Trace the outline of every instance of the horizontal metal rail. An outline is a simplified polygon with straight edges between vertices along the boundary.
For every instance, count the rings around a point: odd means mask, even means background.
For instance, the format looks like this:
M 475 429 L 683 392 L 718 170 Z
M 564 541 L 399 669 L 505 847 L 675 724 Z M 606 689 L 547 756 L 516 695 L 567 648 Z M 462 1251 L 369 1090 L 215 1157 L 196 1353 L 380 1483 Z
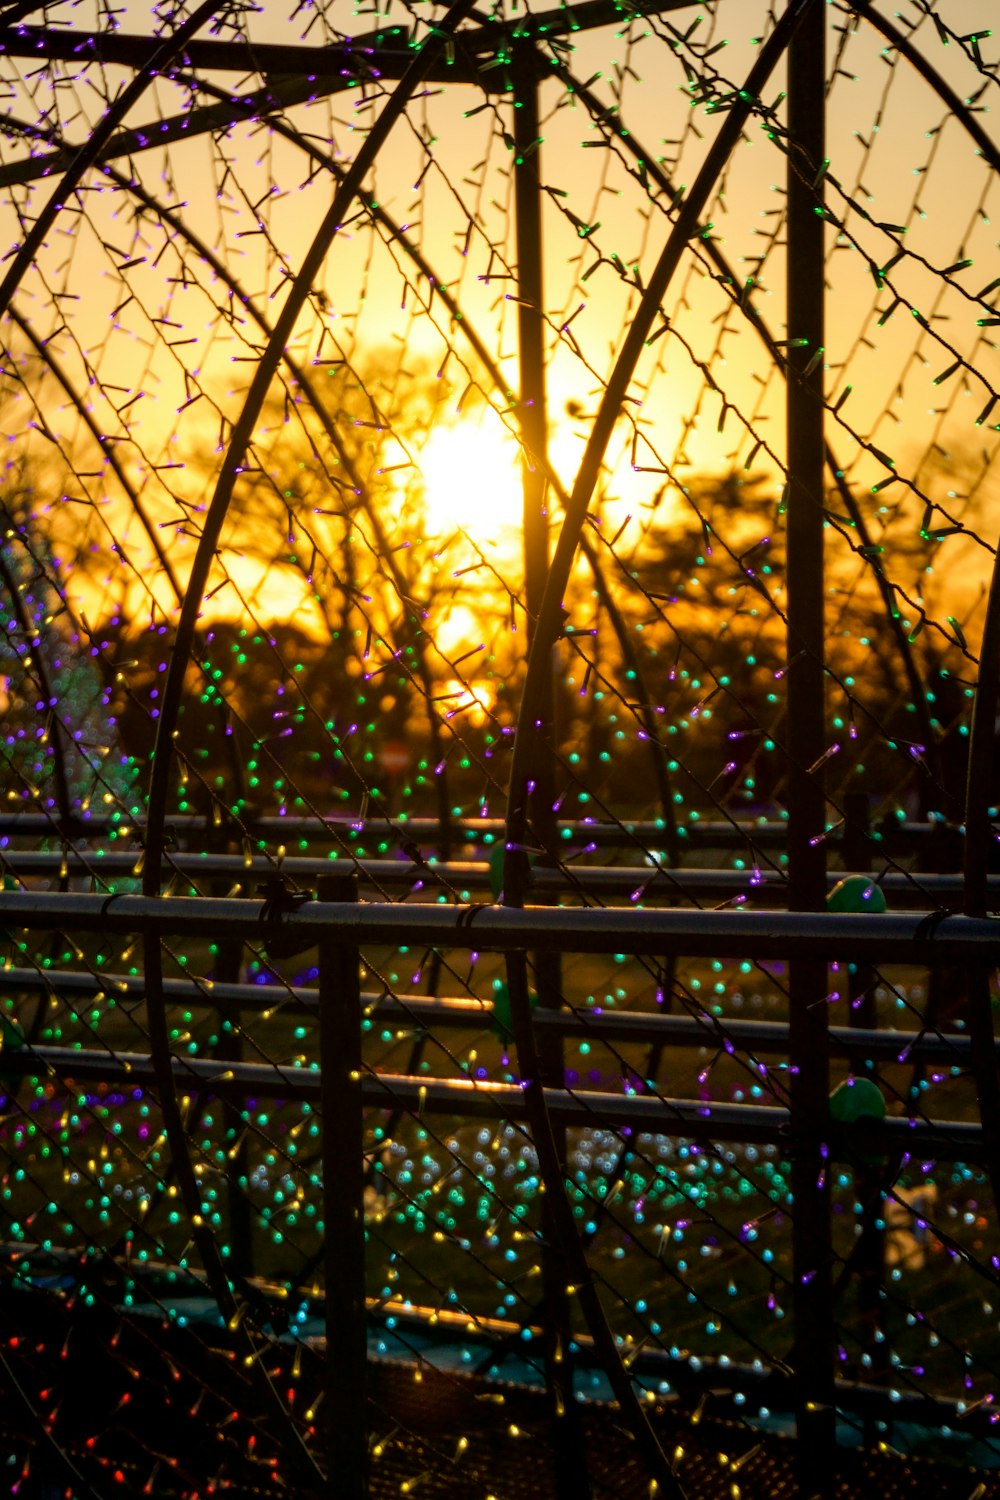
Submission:
M 392 903 L 305 902 L 294 910 L 281 910 L 275 903 L 254 899 L 82 894 L 70 892 L 4 891 L 0 893 L 0 927 L 117 933 L 170 932 L 212 940 L 228 937 L 306 947 L 326 936 L 346 945 L 406 945 L 500 952 L 532 950 L 716 957 L 768 961 L 798 957 L 923 965 L 957 962 L 994 967 L 1000 963 L 1000 921 L 939 912 L 867 914 L 542 907 Z
M 532 1018 L 536 1029 L 581 1040 L 692 1048 L 721 1048 L 759 1056 L 785 1056 L 788 1050 L 788 1024 L 761 1020 L 719 1019 L 709 1014 L 680 1015 L 595 1008 L 591 1010 L 537 1010 Z M 831 1026 L 829 1034 L 832 1053 L 848 1059 L 910 1064 L 940 1062 L 964 1068 L 970 1060 L 971 1039 L 963 1034 Z M 221 1006 L 252 1012 L 272 1012 L 279 1008 L 291 1014 L 319 1014 L 319 990 L 311 987 L 178 979 L 163 981 L 167 1002 L 189 1008 Z M 481 1031 L 493 1023 L 492 1001 L 361 991 L 361 1000 L 365 1016 L 398 1026 L 410 1033 L 421 1029 L 429 1033 L 445 1028 Z M 142 976 L 11 967 L 0 970 L 0 993 L 36 994 L 109 997 L 118 1002 L 143 1003 L 146 985 Z
M 176 814 L 169 819 L 168 832 L 181 839 L 201 833 L 209 839 L 273 838 L 280 840 L 307 839 L 312 843 L 350 839 L 386 839 L 401 846 L 407 841 L 434 844 L 440 840 L 441 826 L 437 818 L 401 816 L 395 820 L 355 817 L 347 813 L 328 816 L 248 817 L 238 823 L 225 824 L 200 814 Z M 736 849 L 745 842 L 756 847 L 783 847 L 787 839 L 787 823 L 779 817 L 726 821 L 695 818 L 677 830 L 685 847 Z M 0 836 L 92 838 L 98 833 L 134 834 L 142 840 L 144 820 L 101 814 L 67 820 L 36 813 L 0 813 Z M 555 826 L 561 843 L 599 846 L 661 848 L 668 836 L 662 820 L 624 820 L 617 822 L 560 819 Z M 961 827 L 939 821 L 914 822 L 891 819 L 874 827 L 869 835 L 873 845 L 898 851 L 914 846 L 948 844 L 960 848 L 965 839 Z M 449 830 L 451 838 L 474 844 L 503 837 L 505 824 L 498 818 L 457 819 Z M 843 842 L 843 828 L 833 828 L 827 835 L 827 844 L 836 847 Z
M 756 905 L 781 906 L 787 900 L 788 880 L 782 871 L 640 866 L 576 866 L 566 870 L 538 865 L 529 873 L 528 890 L 540 895 L 581 893 L 592 897 L 642 901 L 653 899 L 717 901 L 752 900 Z M 358 875 L 371 889 L 417 889 L 438 883 L 456 889 L 488 890 L 491 878 L 490 865 L 482 861 L 403 859 L 359 859 L 293 855 L 282 857 L 280 873 L 299 882 L 317 881 L 325 876 Z M 137 874 L 140 854 L 123 850 L 90 850 L 69 847 L 63 851 L 4 851 L 3 868 L 15 876 L 68 875 L 122 878 Z M 933 898 L 942 909 L 961 910 L 966 889 L 961 874 L 922 873 L 914 875 L 891 871 L 877 878 L 879 887 L 894 905 L 921 906 Z M 272 859 L 228 853 L 192 852 L 172 855 L 166 876 L 175 872 L 191 880 L 227 877 L 235 882 L 262 881 L 275 877 L 278 868 Z M 987 893 L 1000 908 L 1000 875 L 987 877 Z M 828 890 L 845 877 L 843 871 L 826 874 Z
M 134 155 L 261 118 L 343 92 L 402 78 L 416 55 L 406 29 L 391 27 L 323 49 L 301 49 L 308 54 L 291 72 L 281 66 L 293 57 L 284 47 L 273 55 L 276 67 L 262 87 L 118 132 L 97 158 L 98 164 Z M 486 93 L 508 91 L 509 69 L 488 66 L 510 46 L 513 37 L 530 38 L 546 25 L 542 16 L 519 17 L 515 27 L 491 21 L 457 32 L 453 56 L 444 56 L 438 48 L 426 61 L 421 72 L 425 83 L 464 84 Z M 580 6 L 548 12 L 547 36 L 620 22 L 622 10 L 615 0 L 585 0 Z M 65 145 L 45 154 L 34 153 L 0 165 L 0 189 L 63 172 L 73 159 L 74 147 Z M 113 33 L 75 31 L 61 33 L 39 28 L 38 45 L 29 55 L 45 61 L 44 48 L 53 36 L 72 38 L 72 65 L 78 67 L 112 60 L 100 56 L 100 49 Z M 108 53 L 117 52 L 116 60 L 142 77 L 154 54 L 156 39 L 126 34 L 117 47 L 111 41 Z M 220 58 L 226 58 L 230 71 L 242 52 L 244 74 L 261 74 L 265 48 L 221 41 Z M 659 0 L 636 9 L 662 13 L 692 5 L 695 0 Z M 173 71 L 190 86 L 193 71 L 185 68 L 182 55 Z M 9 39 L 8 53 L 17 46 L 18 31 L 0 32 L 0 46 Z M 61 43 L 52 41 L 53 58 Z M 259 49 L 262 63 L 252 61 Z
M 219 72 L 270 75 L 300 74 L 315 80 L 340 78 L 347 63 L 359 61 L 388 79 L 398 77 L 412 55 L 411 36 L 407 27 L 392 25 L 358 38 L 348 38 L 322 47 L 299 44 L 281 44 L 199 37 L 188 43 L 183 52 L 184 67 Z M 79 67 L 88 63 L 114 64 L 139 71 L 148 66 L 163 38 L 125 32 L 25 25 L 0 31 L 0 55 L 70 62 Z M 517 18 L 516 23 L 487 22 L 463 28 L 459 34 L 464 51 L 491 56 L 515 35 L 520 39 L 562 35 L 622 22 L 622 7 L 613 0 L 584 0 L 570 9 L 565 6 Z M 636 15 L 661 14 L 692 7 L 697 0 L 641 0 L 631 8 Z
M 604 1091 L 545 1088 L 545 1104 L 554 1123 L 564 1126 L 620 1129 L 692 1140 L 761 1145 L 787 1143 L 790 1113 L 780 1106 L 673 1099 L 651 1094 L 620 1095 Z M 393 1111 L 401 1108 L 419 1117 L 426 1112 L 470 1119 L 517 1120 L 526 1119 L 525 1095 L 521 1085 L 371 1072 L 362 1076 L 362 1100 L 366 1107 Z M 291 1067 L 175 1057 L 171 1059 L 173 1083 L 180 1092 L 204 1091 L 218 1097 L 265 1097 L 321 1104 L 322 1074 L 319 1066 Z M 977 1161 L 986 1149 L 982 1129 L 978 1122 L 889 1118 L 880 1122 L 865 1120 L 861 1134 L 831 1121 L 829 1135 L 833 1150 L 861 1141 L 866 1155 L 879 1151 L 940 1160 Z M 53 1075 L 78 1083 L 99 1082 L 156 1090 L 155 1070 L 149 1054 L 46 1046 L 26 1047 L 5 1054 L 4 1070 L 10 1077 Z

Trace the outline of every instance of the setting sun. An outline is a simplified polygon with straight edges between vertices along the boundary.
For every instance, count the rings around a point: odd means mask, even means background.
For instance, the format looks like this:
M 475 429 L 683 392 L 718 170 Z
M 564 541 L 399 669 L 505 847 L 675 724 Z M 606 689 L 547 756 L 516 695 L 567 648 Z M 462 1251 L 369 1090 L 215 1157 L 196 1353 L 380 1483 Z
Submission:
M 520 449 L 515 440 L 495 423 L 466 420 L 434 427 L 419 457 L 420 467 L 425 481 L 427 526 L 432 535 L 460 529 L 470 529 L 479 534 L 501 528 L 520 527 L 522 515 Z
M 473 722 L 480 723 L 485 721 L 492 711 L 494 699 L 492 686 L 488 681 L 476 680 L 467 683 L 456 678 L 445 681 L 439 703 L 445 719 L 451 719 L 461 713 Z

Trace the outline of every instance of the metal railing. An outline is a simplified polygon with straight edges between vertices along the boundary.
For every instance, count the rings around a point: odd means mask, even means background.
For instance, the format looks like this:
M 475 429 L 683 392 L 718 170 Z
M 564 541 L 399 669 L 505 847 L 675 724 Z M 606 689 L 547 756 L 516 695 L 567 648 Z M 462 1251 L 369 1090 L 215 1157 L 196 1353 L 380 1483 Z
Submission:
M 0 894 L 0 924 L 9 931 L 137 934 L 158 942 L 178 934 L 251 944 L 264 952 L 318 950 L 317 985 L 239 984 L 183 979 L 164 982 L 162 1004 L 265 1016 L 286 1008 L 319 1021 L 318 1052 L 296 1066 L 194 1057 L 174 1048 L 166 1072 L 156 1056 L 101 1043 L 60 1047 L 36 1040 L 5 1049 L 7 1088 L 25 1078 L 71 1080 L 84 1088 L 99 1083 L 185 1097 L 300 1101 L 322 1121 L 321 1172 L 324 1223 L 326 1467 L 331 1494 L 361 1496 L 367 1485 L 365 1207 L 372 1147 L 365 1137 L 365 1112 L 490 1123 L 533 1120 L 524 1081 L 477 1080 L 464 1071 L 431 1078 L 372 1067 L 364 1061 L 363 1023 L 403 1017 L 427 1033 L 490 1026 L 494 1006 L 475 1002 L 361 990 L 362 951 L 405 945 L 450 952 L 507 953 L 527 950 L 713 958 L 734 955 L 758 964 L 806 954 L 814 961 L 994 967 L 1000 959 L 1000 925 L 992 919 L 930 913 L 868 915 L 733 911 L 525 908 L 310 901 L 284 911 L 265 900 L 7 891 Z M 715 1148 L 769 1145 L 794 1160 L 805 1128 L 793 1109 L 776 1105 L 670 1097 L 653 1082 L 617 1093 L 582 1083 L 540 1088 L 536 1102 L 554 1126 L 711 1144 Z M 656 1049 L 714 1047 L 732 1054 L 790 1059 L 788 1024 L 694 1015 L 595 1013 L 572 1009 L 535 1012 L 538 1033 L 587 1043 L 637 1043 Z M 820 1154 L 864 1174 L 872 1160 L 987 1161 L 995 1150 L 977 1119 L 927 1118 L 913 1111 L 895 1118 L 850 1123 L 827 1114 Z M 969 1065 L 970 1043 L 962 1034 L 831 1027 L 830 1054 L 847 1058 L 856 1073 L 892 1063 Z M 11 966 L 0 973 L 4 993 L 72 998 L 101 995 L 132 1006 L 156 1003 L 145 976 Z M 543 1183 L 547 1193 L 567 1193 L 565 1180 Z M 839 1382 L 836 1400 L 850 1406 L 847 1384 Z M 824 1309 L 832 1330 L 837 1319 L 832 1303 Z

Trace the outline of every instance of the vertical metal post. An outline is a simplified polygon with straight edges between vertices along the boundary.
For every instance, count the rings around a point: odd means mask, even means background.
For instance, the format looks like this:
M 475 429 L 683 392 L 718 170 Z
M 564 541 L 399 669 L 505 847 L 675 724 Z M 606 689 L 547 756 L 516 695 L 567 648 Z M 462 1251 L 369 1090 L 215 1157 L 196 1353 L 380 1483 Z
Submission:
M 245 1278 L 254 1275 L 254 1212 L 249 1193 L 250 1160 L 249 1135 L 245 1117 L 245 1099 L 226 1098 L 220 1104 L 225 1156 L 226 1203 L 228 1212 L 228 1253 L 226 1269 L 233 1278 Z M 217 1009 L 218 1038 L 214 1050 L 215 1057 L 224 1062 L 242 1062 L 244 1055 L 239 1005 L 222 1004 Z M 238 983 L 241 974 L 243 957 L 243 940 L 237 937 L 221 937 L 217 942 L 211 978 L 219 983 Z M 230 827 L 212 824 L 207 841 L 210 849 L 222 853 L 232 852 L 236 848 Z M 209 887 L 212 896 L 226 895 L 229 889 L 229 881 L 212 881 Z
M 877 1164 L 859 1160 L 854 1168 L 854 1184 L 860 1223 L 860 1235 L 855 1247 L 862 1350 L 870 1362 L 861 1378 L 874 1379 L 883 1377 L 888 1366 L 888 1343 L 882 1336 L 884 1329 L 882 1290 L 885 1268 L 884 1199 L 881 1172 Z M 865 873 L 871 868 L 870 809 L 868 794 L 853 791 L 844 797 L 845 822 L 843 848 L 845 869 L 852 872 Z M 878 1022 L 875 998 L 876 970 L 869 964 L 851 962 L 848 966 L 847 987 L 849 1006 L 849 1026 L 874 1031 Z M 866 1421 L 865 1442 L 875 1441 L 874 1425 Z M 865 1072 L 874 1071 L 871 1061 L 864 1059 Z
M 844 816 L 843 855 L 845 871 L 860 873 L 868 872 L 871 867 L 870 810 L 868 794 L 861 792 L 848 792 L 844 798 Z M 877 1013 L 874 992 L 877 974 L 871 965 L 850 963 L 848 969 L 849 1025 L 857 1028 L 874 1029 L 877 1025 Z
M 359 953 L 332 933 L 319 943 L 319 978 L 326 1345 L 325 1424 L 327 1439 L 327 1494 L 340 1500 L 365 1500 L 368 1495 L 367 1376 L 364 1198 L 364 1137 L 361 1086 L 362 1045 Z M 319 880 L 320 900 L 356 901 L 355 877 L 330 877 Z
M 547 428 L 543 318 L 543 270 L 538 83 L 533 48 L 517 48 L 512 62 L 515 216 L 518 293 L 518 335 L 520 383 L 520 425 L 524 447 L 522 471 L 525 588 L 529 636 L 539 611 L 549 568 L 548 521 L 546 505 L 546 480 L 543 463 L 547 442 Z
M 547 421 L 543 309 L 543 250 L 540 127 L 537 65 L 533 46 L 516 47 L 512 61 L 515 216 L 517 271 L 521 434 L 524 451 L 522 462 L 524 570 L 529 649 L 539 613 L 549 568 L 548 499 L 544 460 L 547 448 Z M 559 1500 L 585 1500 L 590 1491 L 579 1408 L 574 1395 L 570 1313 L 565 1259 L 558 1247 L 555 1220 L 546 1199 L 542 1211 L 543 1342 Z M 551 672 L 533 740 L 531 823 L 550 860 L 556 851 L 555 783 L 553 757 L 555 738 L 555 692 Z M 561 960 L 556 952 L 535 953 L 532 963 L 541 1007 L 559 1009 L 562 1003 Z M 562 1039 L 554 1035 L 539 1038 L 539 1055 L 543 1084 L 562 1087 L 564 1065 Z M 555 1127 L 553 1135 L 561 1164 L 566 1159 L 565 1130 Z
M 254 1274 L 253 1232 L 254 1216 L 248 1192 L 250 1171 L 248 1133 L 245 1117 L 245 1102 L 225 1098 L 221 1106 L 224 1147 L 226 1154 L 225 1168 L 230 1250 L 227 1268 L 234 1277 L 248 1277 Z M 219 1033 L 214 1055 L 222 1062 L 241 1062 L 245 1053 L 239 1028 L 240 1014 L 238 1006 L 220 1005 L 217 1012 Z M 222 982 L 237 982 L 241 971 L 243 943 L 238 939 L 225 939 L 219 942 L 213 977 Z
M 788 53 L 787 326 L 793 363 L 787 384 L 787 486 L 789 841 L 790 906 L 795 910 L 819 911 L 825 904 L 825 796 L 821 763 L 825 751 L 823 503 L 824 461 L 823 352 L 824 342 L 824 235 L 822 173 L 825 156 L 825 5 L 812 0 L 792 39 Z M 794 1345 L 799 1481 L 802 1497 L 831 1495 L 834 1475 L 835 1412 L 833 1407 L 834 1341 L 831 1266 L 829 1172 L 825 1141 L 828 1116 L 829 1072 L 826 964 L 808 959 L 790 964 L 790 1077 Z
M 986 890 L 994 839 L 990 808 L 994 797 L 1000 669 L 1000 551 L 995 555 L 983 631 L 970 740 L 965 812 L 964 909 L 969 916 L 985 916 L 991 904 Z M 1000 1212 L 1000 1089 L 995 1062 L 996 1030 L 993 1017 L 991 969 L 980 965 L 965 965 L 965 978 L 969 1027 L 980 1117 L 988 1150 L 987 1163 L 996 1214 Z

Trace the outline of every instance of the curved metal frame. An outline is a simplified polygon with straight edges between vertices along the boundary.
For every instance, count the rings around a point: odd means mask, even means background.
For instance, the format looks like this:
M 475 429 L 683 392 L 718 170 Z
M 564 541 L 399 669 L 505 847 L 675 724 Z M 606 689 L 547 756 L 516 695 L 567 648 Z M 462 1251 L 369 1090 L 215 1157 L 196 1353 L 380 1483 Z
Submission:
M 567 506 L 546 584 L 523 689 L 512 760 L 506 831 L 504 899 L 508 906 L 523 906 L 527 868 L 523 847 L 527 830 L 528 786 L 540 736 L 536 724 L 545 694 L 550 653 L 562 626 L 561 603 L 603 457 L 635 369 L 668 286 L 691 237 L 697 232 L 702 212 L 763 87 L 785 51 L 802 16 L 816 0 L 793 0 L 760 50 L 738 99 L 727 113 L 647 283 L 602 398 Z M 542 1071 L 530 1008 L 525 954 L 512 954 L 506 962 L 512 1026 L 532 1135 L 562 1254 L 576 1282 L 580 1303 L 620 1407 L 641 1439 L 653 1474 L 670 1494 L 679 1492 L 671 1470 L 663 1471 L 663 1458 L 624 1368 L 587 1267 L 570 1206 L 541 1083 Z
M 89 169 L 93 166 L 123 119 L 160 73 L 164 72 L 183 49 L 190 38 L 224 6 L 224 0 L 203 0 L 203 4 L 157 48 L 146 70 L 136 75 L 113 104 L 106 111 L 86 142 L 75 154 L 47 202 L 32 223 L 31 228 L 14 255 L 0 285 L 0 316 L 5 312 L 25 272 L 36 256 L 56 218 Z
M 601 401 L 573 489 L 567 501 L 566 514 L 552 562 L 524 688 L 512 762 L 510 803 L 507 818 L 508 855 L 504 883 L 508 904 L 517 905 L 523 902 L 525 863 L 519 847 L 525 839 L 531 751 L 529 739 L 537 734 L 534 726 L 544 680 L 547 654 L 558 637 L 562 622 L 561 603 L 603 457 L 635 369 L 663 297 L 690 239 L 698 232 L 702 212 L 763 87 L 779 61 L 802 14 L 814 0 L 793 0 L 762 47 L 737 101 L 726 114 L 718 134 L 680 211 L 642 296 Z
M 155 527 L 137 491 L 117 457 L 112 446 L 101 433 L 92 413 L 80 396 L 70 378 L 46 342 L 37 335 L 30 323 L 12 301 L 7 308 L 7 314 L 30 343 L 36 354 L 43 362 L 70 398 L 76 412 L 87 428 L 103 456 L 111 467 L 144 531 L 178 604 L 182 602 L 183 590 Z
M 892 590 L 872 549 L 865 521 L 852 490 L 845 480 L 835 453 L 827 444 L 827 466 L 842 502 L 859 535 L 862 554 L 875 580 L 886 609 L 887 617 L 913 698 L 920 729 L 927 746 L 926 760 L 932 774 L 940 784 L 941 774 L 937 742 L 927 705 L 926 688 L 921 679 L 906 632 L 901 625 Z M 645 152 L 640 141 L 615 118 L 607 116 L 587 86 L 576 79 L 561 58 L 552 71 L 565 79 L 595 118 L 599 117 L 634 159 L 642 162 L 645 172 L 674 200 L 677 190 L 650 153 Z M 790 379 L 790 371 L 763 316 L 756 310 L 746 321 L 757 334 L 784 380 Z M 736 274 L 715 239 L 710 236 L 704 240 L 704 251 L 726 281 L 734 287 L 738 285 Z M 580 540 L 585 548 L 590 545 L 585 533 Z
M 894 24 L 879 14 L 867 0 L 849 0 L 856 13 L 882 34 L 930 86 L 975 142 L 985 159 L 996 171 L 1000 171 L 1000 151 L 981 128 L 969 109 L 936 69 Z
M 188 658 L 209 573 L 239 471 L 263 402 L 316 276 L 343 221 L 372 164 L 421 79 L 426 63 L 472 6 L 474 0 L 456 0 L 439 28 L 435 28 L 398 84 L 339 187 L 292 284 L 262 356 L 229 443 L 217 485 L 205 519 L 173 643 L 162 699 L 151 779 L 143 885 L 146 895 L 158 893 L 165 836 L 165 821 L 174 736 Z M 146 933 L 143 940 L 151 1048 L 164 1126 L 176 1170 L 178 1184 L 213 1296 L 228 1323 L 236 1313 L 233 1292 L 213 1236 L 206 1228 L 199 1188 L 192 1166 L 172 1072 L 160 944 L 157 935 Z M 299 1438 L 289 1456 L 302 1482 L 311 1487 L 320 1477 L 315 1462 Z M 287 1417 L 282 1401 L 256 1359 L 251 1366 L 268 1409 L 279 1418 Z

